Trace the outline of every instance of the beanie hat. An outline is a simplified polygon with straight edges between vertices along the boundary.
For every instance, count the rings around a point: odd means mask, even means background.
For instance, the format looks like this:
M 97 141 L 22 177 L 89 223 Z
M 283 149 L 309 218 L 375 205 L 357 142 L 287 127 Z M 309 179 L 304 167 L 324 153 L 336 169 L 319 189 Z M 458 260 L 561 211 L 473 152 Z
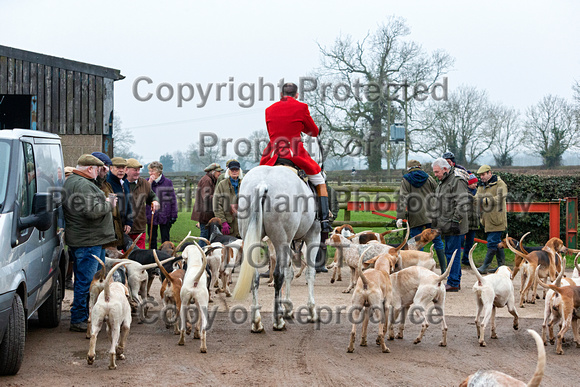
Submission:
M 468 181 L 468 185 L 474 184 L 478 182 L 478 178 L 472 173 L 470 173 L 469 176 Z

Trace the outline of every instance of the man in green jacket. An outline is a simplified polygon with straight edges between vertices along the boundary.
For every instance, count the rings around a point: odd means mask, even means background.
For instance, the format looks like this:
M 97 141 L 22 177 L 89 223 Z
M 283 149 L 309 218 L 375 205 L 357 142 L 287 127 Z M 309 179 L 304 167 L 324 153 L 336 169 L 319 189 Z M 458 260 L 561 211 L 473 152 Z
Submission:
M 435 193 L 434 202 L 430 202 L 430 208 L 432 211 L 432 225 L 440 229 L 445 241 L 445 254 L 449 263 L 454 252 L 457 252 L 447 281 L 446 288 L 447 291 L 456 292 L 460 289 L 461 271 L 461 245 L 468 230 L 468 213 L 469 209 L 472 204 L 472 200 L 468 192 L 467 181 L 463 178 L 455 174 L 454 168 L 444 158 L 438 158 L 433 163 L 433 172 L 440 182 Z
M 65 240 L 69 248 L 69 253 L 74 259 L 74 296 L 71 308 L 71 318 L 70 331 L 86 332 L 88 316 L 88 300 L 90 284 L 100 265 L 93 255 L 105 260 L 105 252 L 102 246 L 116 239 L 113 223 L 112 210 L 116 204 L 116 198 L 111 197 L 107 198 L 97 186 L 95 180 L 99 172 L 99 167 L 104 166 L 103 162 L 94 156 L 85 154 L 78 159 L 77 166 L 64 184 L 65 198 L 63 205 L 65 220 Z
M 487 235 L 487 253 L 483 265 L 477 269 L 480 273 L 485 274 L 495 255 L 497 258 L 498 267 L 505 264 L 505 254 L 503 249 L 497 247 L 501 240 L 501 236 L 507 227 L 507 214 L 506 199 L 508 192 L 506 183 L 497 175 L 493 174 L 489 165 L 482 165 L 477 172 L 481 181 L 477 189 L 476 198 L 480 209 L 481 221 Z

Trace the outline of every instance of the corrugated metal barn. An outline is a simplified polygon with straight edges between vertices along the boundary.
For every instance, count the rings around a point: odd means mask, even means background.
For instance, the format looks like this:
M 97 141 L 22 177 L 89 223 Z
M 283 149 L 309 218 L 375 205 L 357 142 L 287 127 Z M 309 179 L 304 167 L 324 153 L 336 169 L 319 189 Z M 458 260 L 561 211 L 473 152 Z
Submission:
M 21 128 L 45 131 L 57 134 L 62 138 L 65 165 L 74 166 L 78 157 L 85 152 L 101 151 L 113 155 L 112 133 L 114 98 L 114 81 L 124 79 L 119 70 L 22 50 L 0 45 L 0 129 Z

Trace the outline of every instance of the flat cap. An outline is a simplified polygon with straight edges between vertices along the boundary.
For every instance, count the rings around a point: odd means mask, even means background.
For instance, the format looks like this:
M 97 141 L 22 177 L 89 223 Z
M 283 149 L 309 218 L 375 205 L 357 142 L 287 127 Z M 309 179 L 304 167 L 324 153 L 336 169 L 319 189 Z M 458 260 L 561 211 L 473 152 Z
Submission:
M 128 168 L 132 168 L 139 169 L 143 167 L 137 160 L 133 158 L 130 158 L 126 160 L 127 162 L 127 166 Z
M 407 162 L 407 169 L 409 170 L 417 168 L 421 168 L 421 164 L 419 161 L 415 160 L 412 159 Z
M 204 169 L 205 172 L 218 171 L 223 171 L 223 168 L 217 163 L 213 163 L 209 165 Z
M 106 153 L 98 152 L 93 152 L 92 155 L 96 157 L 100 160 L 106 165 L 108 166 L 112 165 L 112 162 L 108 155 L 104 154 Z
M 491 171 L 491 167 L 488 165 L 483 165 L 477 170 L 477 174 L 481 174 L 486 172 Z
M 77 162 L 77 165 L 82 166 L 104 166 L 105 164 L 100 160 L 96 157 L 90 154 L 84 154 L 79 157 L 79 158 Z
M 71 175 L 74 169 L 74 168 L 70 166 L 66 166 L 64 169 L 65 177 L 67 177 Z
M 110 160 L 112 161 L 112 165 L 116 167 L 126 167 L 127 165 L 127 160 L 121 157 L 114 157 Z

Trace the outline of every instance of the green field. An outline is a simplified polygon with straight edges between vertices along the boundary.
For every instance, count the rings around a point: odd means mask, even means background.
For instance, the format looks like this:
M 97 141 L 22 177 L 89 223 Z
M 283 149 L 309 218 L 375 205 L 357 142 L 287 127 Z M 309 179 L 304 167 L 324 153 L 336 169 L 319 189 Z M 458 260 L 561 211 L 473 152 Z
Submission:
M 171 241 L 177 244 L 186 236 L 189 231 L 195 236 L 199 236 L 200 230 L 195 225 L 197 222 L 191 220 L 191 212 L 179 212 L 178 219 L 171 229 Z M 388 218 L 378 216 L 368 212 L 351 212 L 351 221 L 373 221 L 384 220 L 389 229 L 395 228 L 395 221 Z M 482 264 L 486 253 L 486 245 L 479 243 L 474 252 L 474 261 L 478 267 Z M 513 266 L 514 259 L 514 255 L 510 250 L 505 250 L 506 265 Z M 400 243 L 405 234 L 400 232 L 400 235 L 394 235 L 387 241 L 391 243 Z M 383 232 L 388 229 L 384 227 L 376 228 L 355 228 L 355 231 L 358 232 L 369 229 L 378 232 Z M 573 257 L 567 256 L 567 268 L 573 268 Z M 339 221 L 344 220 L 344 211 L 341 210 L 337 219 Z M 329 261 L 334 255 L 334 249 L 329 247 Z M 495 267 L 496 263 L 495 257 L 491 267 Z M 395 216 L 396 212 L 388 212 L 389 215 Z M 430 244 L 424 250 L 429 252 Z

